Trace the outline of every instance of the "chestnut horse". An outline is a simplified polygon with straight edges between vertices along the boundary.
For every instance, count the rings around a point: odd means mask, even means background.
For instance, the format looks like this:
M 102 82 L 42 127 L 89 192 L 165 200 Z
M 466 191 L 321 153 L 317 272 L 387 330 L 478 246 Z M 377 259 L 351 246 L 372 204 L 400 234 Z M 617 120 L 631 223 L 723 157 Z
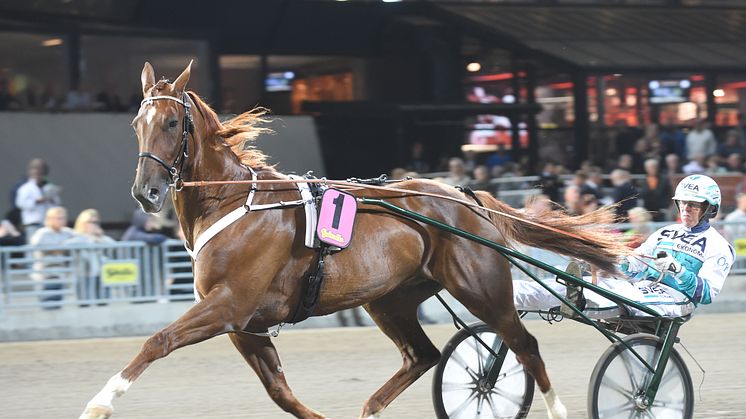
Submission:
M 475 315 L 496 330 L 535 379 L 547 403 L 550 417 L 566 417 L 566 411 L 550 384 L 535 338 L 523 327 L 514 307 L 509 262 L 491 249 L 430 226 L 406 219 L 374 205 L 359 205 L 353 240 L 347 249 L 326 257 L 325 276 L 315 316 L 362 305 L 381 330 L 396 344 L 403 357 L 403 366 L 363 404 L 361 417 L 377 416 L 404 390 L 439 361 L 440 353 L 427 337 L 417 320 L 417 306 L 444 288 Z M 122 395 L 150 364 L 178 349 L 225 333 L 256 373 L 277 405 L 296 417 L 319 418 L 324 416 L 301 403 L 289 389 L 277 352 L 269 337 L 252 334 L 289 320 L 301 296 L 302 281 L 315 261 L 316 251 L 304 247 L 304 209 L 297 207 L 248 212 L 205 244 L 193 264 L 197 303 L 173 323 L 146 340 L 140 352 L 90 400 L 81 418 L 107 418 L 113 413 L 112 399 Z M 195 93 L 185 90 L 191 72 L 191 63 L 174 82 L 155 80 L 152 66 L 146 62 L 141 75 L 144 100 L 132 124 L 137 136 L 140 154 L 132 194 L 146 212 L 160 212 L 169 191 L 189 248 L 193 250 L 197 237 L 226 214 L 246 203 L 248 185 L 223 184 L 181 189 L 182 178 L 189 180 L 252 180 L 253 171 L 259 180 L 290 179 L 266 163 L 266 155 L 248 145 L 262 131 L 263 110 L 249 112 L 224 122 Z M 589 224 L 610 222 L 608 210 L 574 218 L 552 210 L 537 216 L 526 215 L 481 192 L 479 198 L 488 208 L 502 212 L 503 216 L 431 196 L 418 196 L 418 191 L 468 200 L 462 191 L 428 180 L 409 180 L 395 184 L 411 193 L 378 189 L 355 192 L 362 196 L 386 199 L 408 209 L 502 244 L 518 242 L 583 259 L 603 269 L 612 270 L 616 256 L 626 248 L 609 233 L 589 229 Z M 260 184 L 252 202 L 263 204 L 300 199 L 294 184 Z

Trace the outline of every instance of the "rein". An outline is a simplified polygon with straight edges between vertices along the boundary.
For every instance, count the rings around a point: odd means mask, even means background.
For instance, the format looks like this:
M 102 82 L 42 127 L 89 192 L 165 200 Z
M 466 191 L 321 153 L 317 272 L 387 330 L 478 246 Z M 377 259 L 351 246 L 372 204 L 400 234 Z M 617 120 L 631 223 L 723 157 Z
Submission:
M 152 153 L 146 151 L 138 153 L 138 158 L 148 158 L 153 160 L 166 170 L 169 176 L 169 181 L 168 186 L 173 187 L 175 191 L 179 191 L 183 188 L 184 182 L 182 178 L 183 168 L 188 156 L 188 138 L 189 134 L 192 130 L 193 122 L 190 111 L 191 105 L 187 93 L 183 91 L 181 99 L 166 95 L 154 96 L 146 98 L 141 101 L 141 108 L 146 105 L 150 105 L 157 100 L 169 100 L 177 102 L 184 108 L 184 112 L 182 138 L 180 150 L 170 166 L 166 163 L 164 159 Z
M 385 187 L 338 180 L 328 180 L 323 178 L 321 179 L 303 179 L 251 180 L 213 181 L 183 181 L 181 187 L 194 187 L 214 185 L 241 184 L 286 184 L 309 183 L 318 183 L 335 186 L 340 186 L 348 189 L 369 189 L 403 193 L 410 196 L 426 196 L 443 199 L 486 211 L 498 215 L 571 237 L 583 241 L 583 238 L 575 234 L 557 229 L 553 227 L 528 220 L 503 212 L 485 207 L 476 203 L 453 197 L 432 193 L 389 187 Z

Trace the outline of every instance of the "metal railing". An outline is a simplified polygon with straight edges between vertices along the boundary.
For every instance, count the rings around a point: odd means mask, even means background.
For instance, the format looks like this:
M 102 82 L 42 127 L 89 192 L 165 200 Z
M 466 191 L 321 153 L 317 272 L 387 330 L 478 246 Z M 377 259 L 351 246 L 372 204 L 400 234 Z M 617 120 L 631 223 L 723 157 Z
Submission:
M 0 247 L 0 310 L 30 307 L 52 309 L 68 305 L 83 306 L 116 302 L 163 302 L 194 299 L 192 261 L 179 240 L 169 240 L 157 246 L 151 246 L 141 242 L 118 242 L 103 244 L 72 244 L 56 246 L 34 246 Z M 746 248 L 746 222 L 721 222 L 712 223 L 732 242 Z M 540 249 L 516 246 L 516 250 L 553 266 L 564 268 L 568 260 L 562 256 Z M 746 275 L 746 256 L 737 256 L 730 275 Z M 671 222 L 652 222 L 644 225 L 649 234 Z M 613 226 L 621 231 L 634 227 L 630 224 L 618 224 Z M 736 243 L 736 238 L 742 238 L 745 243 Z

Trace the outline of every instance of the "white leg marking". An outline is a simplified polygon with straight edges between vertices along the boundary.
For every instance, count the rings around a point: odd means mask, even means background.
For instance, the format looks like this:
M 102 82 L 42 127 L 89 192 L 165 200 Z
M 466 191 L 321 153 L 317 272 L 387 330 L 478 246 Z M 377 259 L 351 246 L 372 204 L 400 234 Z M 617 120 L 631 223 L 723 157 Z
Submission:
M 546 393 L 542 393 L 543 398 L 548 411 L 548 415 L 550 419 L 567 419 L 567 410 L 554 391 L 551 387 Z
M 361 417 L 361 419 L 377 419 L 381 417 L 381 412 L 382 414 L 383 410 L 376 412 L 364 418 Z
M 101 406 L 111 408 L 113 409 L 112 403 L 114 398 L 119 397 L 125 393 L 133 382 L 127 380 L 122 377 L 121 372 L 110 378 L 104 388 L 91 399 L 87 405 L 87 407 L 96 406 Z

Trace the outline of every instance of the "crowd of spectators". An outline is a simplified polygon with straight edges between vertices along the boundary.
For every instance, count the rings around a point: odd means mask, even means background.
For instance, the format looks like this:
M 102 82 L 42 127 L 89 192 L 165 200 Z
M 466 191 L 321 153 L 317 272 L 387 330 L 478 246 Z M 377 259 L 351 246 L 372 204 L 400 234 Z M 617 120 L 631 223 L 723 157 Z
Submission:
M 10 193 L 11 207 L 0 222 L 0 246 L 21 246 L 25 244 L 57 248 L 44 248 L 33 252 L 34 261 L 31 278 L 39 282 L 40 298 L 46 309 L 60 308 L 55 304 L 49 304 L 63 298 L 63 288 L 66 282 L 65 274 L 61 272 L 69 261 L 64 245 L 94 245 L 111 243 L 116 241 L 104 232 L 99 211 L 91 208 L 83 210 L 75 219 L 74 228 L 68 227 L 68 213 L 62 202 L 62 189 L 50 180 L 48 166 L 44 160 L 36 158 L 29 162 L 26 177 L 15 184 Z M 139 208 L 134 211 L 131 224 L 122 237 L 122 241 L 141 241 L 153 245 L 159 244 L 170 238 L 176 238 L 178 234 L 173 227 L 179 225 L 173 220 L 164 220 L 154 215 L 145 213 Z M 83 248 L 79 253 L 81 261 L 79 265 L 77 297 L 83 302 L 108 297 L 108 290 L 102 289 L 100 282 L 100 270 L 106 258 L 100 247 L 91 246 L 90 250 Z
M 140 92 L 135 92 L 129 97 L 125 99 L 116 94 L 111 94 L 105 90 L 94 92 L 90 91 L 86 86 L 82 85 L 66 92 L 59 92 L 51 84 L 39 89 L 29 86 L 23 90 L 23 95 L 13 94 L 6 79 L 0 77 L 0 111 L 36 111 L 59 112 L 136 112 L 139 107 L 142 96 Z
M 628 135 L 617 139 L 617 149 L 622 151 L 615 160 L 598 164 L 584 160 L 574 172 L 562 164 L 551 161 L 540 163 L 539 170 L 531 171 L 526 160 L 514 161 L 501 147 L 492 153 L 479 155 L 467 151 L 463 156 L 447 158 L 447 163 L 435 167 L 435 172 L 443 170 L 448 172 L 435 178 L 445 184 L 467 186 L 475 190 L 485 190 L 498 197 L 521 191 L 526 201 L 521 203 L 528 212 L 547 205 L 562 209 L 572 215 L 582 215 L 605 205 L 614 204 L 618 221 L 636 225 L 633 229 L 641 229 L 642 223 L 672 221 L 677 213 L 672 205 L 673 185 L 680 177 L 692 174 L 706 174 L 710 176 L 730 175 L 743 176 L 746 171 L 743 159 L 746 154 L 746 129 L 739 127 L 729 130 L 719 142 L 704 120 L 696 119 L 688 131 L 669 126 L 662 130 L 655 124 L 648 125 L 637 138 Z M 733 206 L 721 208 L 718 218 L 746 221 L 746 175 L 736 188 L 738 207 L 732 214 Z M 391 176 L 395 178 L 406 176 L 418 177 L 416 167 L 429 167 L 422 163 L 423 147 L 418 143 L 413 149 L 413 163 L 393 170 Z M 536 174 L 531 177 L 524 177 L 528 173 Z

